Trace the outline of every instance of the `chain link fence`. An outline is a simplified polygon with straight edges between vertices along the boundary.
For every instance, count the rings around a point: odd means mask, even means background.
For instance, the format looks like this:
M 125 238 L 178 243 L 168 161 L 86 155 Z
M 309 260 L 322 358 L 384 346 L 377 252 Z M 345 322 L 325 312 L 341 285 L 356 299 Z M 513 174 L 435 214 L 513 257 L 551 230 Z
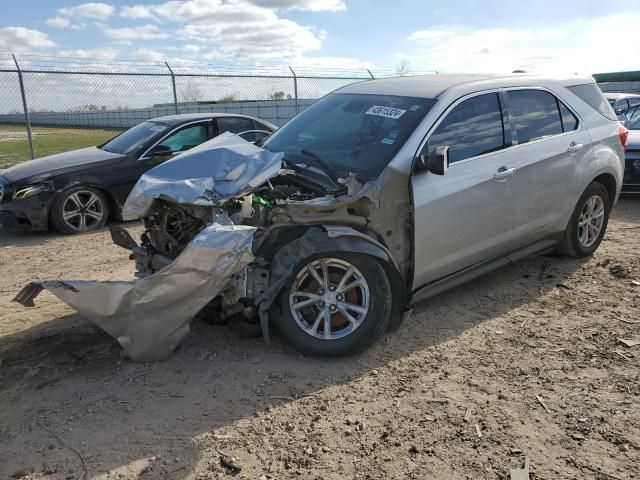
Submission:
M 350 83 L 395 75 L 389 71 L 362 71 L 330 70 L 289 67 L 220 67 L 204 64 L 156 62 L 113 61 L 4 54 L 0 54 L 0 170 L 24 160 L 103 143 L 121 131 L 148 119 L 174 114 L 204 112 L 219 112 L 243 114 L 258 117 L 280 126 L 322 96 Z

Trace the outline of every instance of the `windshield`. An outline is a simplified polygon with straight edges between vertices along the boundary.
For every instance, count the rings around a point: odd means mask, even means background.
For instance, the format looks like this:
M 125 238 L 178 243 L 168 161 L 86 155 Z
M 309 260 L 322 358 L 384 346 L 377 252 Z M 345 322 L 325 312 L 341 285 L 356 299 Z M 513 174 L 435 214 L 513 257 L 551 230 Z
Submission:
M 322 164 L 329 164 L 333 170 L 341 174 L 354 173 L 369 179 L 377 177 L 406 141 L 431 107 L 435 104 L 435 100 L 429 99 L 397 96 L 335 93 L 324 97 L 315 103 L 276 132 L 265 141 L 264 148 L 274 152 L 284 152 L 286 160 L 296 163 L 309 163 L 316 167 Z
M 170 126 L 165 124 L 151 121 L 146 121 L 124 132 L 101 146 L 99 147 L 103 150 L 113 153 L 127 155 L 135 151 L 146 144 L 151 140 L 159 136 L 169 130 Z

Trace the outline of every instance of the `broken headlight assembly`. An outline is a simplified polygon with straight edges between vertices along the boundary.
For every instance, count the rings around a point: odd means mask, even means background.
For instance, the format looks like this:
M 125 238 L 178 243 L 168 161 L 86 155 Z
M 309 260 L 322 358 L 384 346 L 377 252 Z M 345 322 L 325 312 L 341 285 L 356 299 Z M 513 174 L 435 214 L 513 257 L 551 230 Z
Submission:
M 19 199 L 23 199 L 31 197 L 40 194 L 40 193 L 53 191 L 53 186 L 51 182 L 47 182 L 43 183 L 35 184 L 17 188 L 13 194 L 12 199 L 16 200 Z

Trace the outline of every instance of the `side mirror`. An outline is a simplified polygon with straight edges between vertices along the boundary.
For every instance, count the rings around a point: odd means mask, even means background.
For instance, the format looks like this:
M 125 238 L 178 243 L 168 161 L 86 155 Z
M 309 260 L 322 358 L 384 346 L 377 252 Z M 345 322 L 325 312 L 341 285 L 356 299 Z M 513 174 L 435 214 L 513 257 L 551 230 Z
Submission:
M 418 161 L 414 170 L 415 173 L 421 173 L 430 172 L 437 175 L 444 175 L 449 167 L 449 146 L 437 146 L 435 150 L 431 155 L 428 155 L 428 146 L 425 146 L 422 153 L 419 156 Z
M 624 113 L 626 111 L 621 107 L 616 107 L 614 110 L 616 114 L 616 115 L 620 115 Z
M 150 158 L 151 157 L 168 157 L 172 155 L 173 153 L 172 148 L 166 145 L 159 144 L 154 147 L 149 153 Z

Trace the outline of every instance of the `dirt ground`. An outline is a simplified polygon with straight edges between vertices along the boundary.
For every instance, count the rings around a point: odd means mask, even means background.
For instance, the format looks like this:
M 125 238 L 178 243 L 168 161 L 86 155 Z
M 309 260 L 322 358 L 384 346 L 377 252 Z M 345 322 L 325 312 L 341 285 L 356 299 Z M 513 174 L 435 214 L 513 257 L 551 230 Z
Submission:
M 345 359 L 326 360 L 303 357 L 276 340 L 270 344 L 236 337 L 227 327 L 198 324 L 169 361 L 138 365 L 122 357 L 117 342 L 44 291 L 31 310 L 9 301 L 30 279 L 129 279 L 133 269 L 125 251 L 112 245 L 107 231 L 72 238 L 48 234 L 21 235 L 0 233 L 0 478 L 84 478 L 115 479 L 223 479 L 232 474 L 221 465 L 221 455 L 232 456 L 241 468 L 237 479 L 370 479 L 507 479 L 510 469 L 521 468 L 528 457 L 532 479 L 640 479 L 640 346 L 626 347 L 616 339 L 640 339 L 640 287 L 631 282 L 640 278 L 640 200 L 625 199 L 616 207 L 604 242 L 594 257 L 583 261 L 541 256 L 512 265 L 416 306 L 413 316 L 366 353 Z M 616 278 L 610 270 L 618 265 L 630 270 L 630 278 Z

